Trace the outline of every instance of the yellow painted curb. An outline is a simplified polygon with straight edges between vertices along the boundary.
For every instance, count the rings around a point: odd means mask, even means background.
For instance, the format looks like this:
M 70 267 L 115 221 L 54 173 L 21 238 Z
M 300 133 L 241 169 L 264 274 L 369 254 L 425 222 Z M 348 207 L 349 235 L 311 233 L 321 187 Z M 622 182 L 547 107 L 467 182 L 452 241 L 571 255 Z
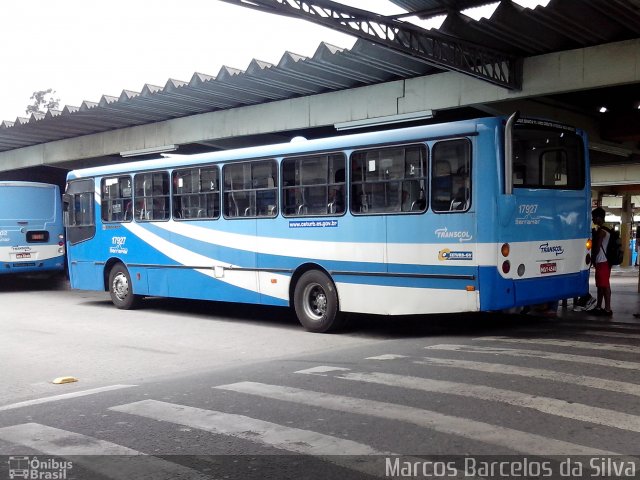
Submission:
M 67 377 L 59 377 L 53 380 L 52 384 L 62 384 L 76 382 L 78 381 L 78 379 L 74 377 L 70 376 L 65 376 Z

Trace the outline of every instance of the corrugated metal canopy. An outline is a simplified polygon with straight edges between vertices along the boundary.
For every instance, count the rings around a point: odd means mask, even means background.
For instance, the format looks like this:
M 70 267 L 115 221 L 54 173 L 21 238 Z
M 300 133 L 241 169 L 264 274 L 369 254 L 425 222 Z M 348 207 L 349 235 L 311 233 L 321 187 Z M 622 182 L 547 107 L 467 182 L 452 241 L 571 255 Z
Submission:
M 196 114 L 339 90 L 441 72 L 421 60 L 359 39 L 351 49 L 341 49 L 322 42 L 311 59 L 287 51 L 276 66 L 253 59 L 245 71 L 224 66 L 216 76 L 195 72 L 190 81 L 169 80 L 164 86 L 145 85 L 140 92 L 124 90 L 119 97 L 104 96 L 97 102 L 85 102 L 79 107 L 65 106 L 61 111 L 51 111 L 0 123 L 0 152 L 66 138 L 166 120 Z M 440 30 L 444 33 L 479 44 L 522 56 L 534 55 L 625 40 L 640 37 L 640 0 L 553 0 L 545 7 L 527 9 L 506 0 L 502 1 L 490 19 L 474 20 L 460 13 L 464 9 L 490 3 L 485 0 L 390 0 L 409 11 L 420 14 L 437 13 L 447 9 L 449 13 Z
M 460 12 L 464 10 L 489 4 L 496 3 L 496 0 L 389 0 L 393 3 L 407 11 L 415 14 L 421 18 L 427 18 L 432 16 Z
M 640 0 L 551 0 L 546 7 L 539 6 L 533 9 L 527 8 L 510 1 L 501 1 L 491 16 L 477 21 L 461 13 L 465 9 L 496 3 L 498 1 L 476 0 L 389 0 L 394 4 L 421 17 L 447 13 L 446 19 L 438 30 L 454 37 L 521 56 L 528 56 L 590 46 L 617 41 L 632 39 L 640 37 Z
M 179 117 L 350 88 L 433 73 L 435 69 L 422 61 L 364 41 L 357 41 L 351 49 L 342 49 L 322 42 L 311 59 L 287 51 L 276 65 L 253 59 L 245 71 L 223 66 L 216 76 L 194 73 L 190 81 L 169 80 L 164 86 L 145 85 L 140 92 L 124 90 L 119 97 L 103 96 L 98 103 L 85 101 L 80 107 L 65 106 L 63 110 L 32 115 L 28 118 L 17 118 L 15 122 L 3 121 L 0 125 L 0 151 L 56 140 L 120 128 L 161 121 Z

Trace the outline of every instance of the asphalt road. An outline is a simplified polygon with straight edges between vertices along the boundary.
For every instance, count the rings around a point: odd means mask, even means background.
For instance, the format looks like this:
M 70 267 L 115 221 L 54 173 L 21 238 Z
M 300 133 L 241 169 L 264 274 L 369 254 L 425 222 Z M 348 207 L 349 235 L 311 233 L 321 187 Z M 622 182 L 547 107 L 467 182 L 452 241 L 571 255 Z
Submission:
M 640 453 L 640 325 L 608 320 L 556 320 L 493 314 L 428 316 L 405 318 L 354 317 L 349 328 L 340 334 L 324 335 L 305 333 L 288 310 L 204 302 L 149 299 L 139 311 L 117 311 L 104 293 L 69 291 L 64 283 L 0 281 L 2 335 L 0 353 L 4 389 L 0 389 L 0 456 L 0 480 L 16 473 L 65 474 L 67 478 L 413 478 L 640 478 L 640 466 L 634 457 Z M 52 379 L 63 376 L 77 376 L 78 382 L 54 386 Z

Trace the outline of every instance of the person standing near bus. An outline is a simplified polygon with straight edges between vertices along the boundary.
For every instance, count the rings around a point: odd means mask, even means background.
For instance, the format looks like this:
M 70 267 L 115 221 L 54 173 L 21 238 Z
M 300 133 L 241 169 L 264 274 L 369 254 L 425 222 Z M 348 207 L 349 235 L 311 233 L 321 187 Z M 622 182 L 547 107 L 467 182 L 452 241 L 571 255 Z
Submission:
M 604 227 L 605 215 L 605 209 L 598 207 L 592 211 L 592 221 L 597 227 L 593 238 L 592 263 L 595 269 L 595 280 L 597 291 L 597 303 L 595 309 L 591 312 L 595 315 L 606 316 L 612 316 L 611 303 L 611 293 L 610 282 L 611 266 L 607 260 L 606 255 L 606 251 L 610 237 L 609 229 Z M 604 309 L 601 307 L 604 299 Z

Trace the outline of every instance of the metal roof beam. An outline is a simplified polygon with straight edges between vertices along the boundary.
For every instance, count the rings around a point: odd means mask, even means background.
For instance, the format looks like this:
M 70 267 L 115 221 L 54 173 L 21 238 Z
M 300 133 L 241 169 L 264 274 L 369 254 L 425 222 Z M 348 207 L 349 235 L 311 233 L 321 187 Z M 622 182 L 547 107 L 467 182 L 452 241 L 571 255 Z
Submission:
M 422 59 L 430 64 L 443 69 L 459 72 L 511 90 L 520 90 L 522 85 L 522 61 L 516 57 L 443 34 L 421 28 L 408 23 L 328 0 L 221 0 L 227 3 L 259 10 L 264 12 L 304 19 L 384 46 Z

